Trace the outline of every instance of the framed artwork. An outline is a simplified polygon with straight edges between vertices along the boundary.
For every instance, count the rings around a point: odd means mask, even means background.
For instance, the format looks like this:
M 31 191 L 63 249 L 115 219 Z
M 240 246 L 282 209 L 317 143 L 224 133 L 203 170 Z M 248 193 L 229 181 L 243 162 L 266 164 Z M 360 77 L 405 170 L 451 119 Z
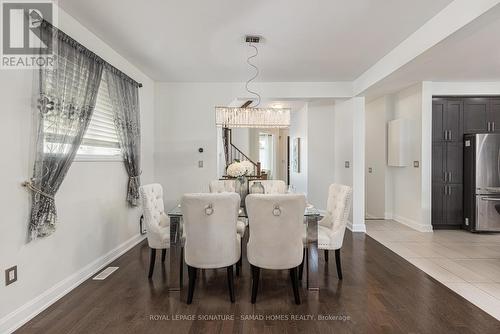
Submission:
M 298 138 L 294 138 L 293 142 L 292 153 L 292 167 L 294 172 L 296 173 L 300 173 L 300 151 L 301 137 L 296 137 Z

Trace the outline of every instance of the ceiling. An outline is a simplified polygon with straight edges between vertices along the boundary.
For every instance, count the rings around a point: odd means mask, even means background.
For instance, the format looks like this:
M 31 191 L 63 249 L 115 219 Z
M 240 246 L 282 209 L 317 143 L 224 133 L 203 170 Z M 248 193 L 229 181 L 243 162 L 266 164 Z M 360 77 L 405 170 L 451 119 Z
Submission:
M 260 53 L 256 60 L 262 72 L 257 81 L 287 82 L 292 81 L 351 81 L 356 78 L 446 6 L 451 0 L 275 0 L 256 0 L 252 1 L 234 0 L 186 0 L 182 1 L 164 0 L 139 1 L 135 0 L 59 0 L 62 8 L 149 76 L 156 81 L 219 81 L 236 82 L 245 81 L 253 73 L 246 63 L 246 58 L 252 52 L 243 41 L 244 35 L 250 33 L 264 36 L 264 41 L 259 47 Z
M 445 39 L 386 78 L 378 82 L 363 94 L 370 100 L 383 95 L 395 92 L 403 88 L 422 81 L 471 81 L 500 81 L 500 45 L 498 41 L 500 34 L 500 5 L 497 5 L 487 12 L 449 37 Z

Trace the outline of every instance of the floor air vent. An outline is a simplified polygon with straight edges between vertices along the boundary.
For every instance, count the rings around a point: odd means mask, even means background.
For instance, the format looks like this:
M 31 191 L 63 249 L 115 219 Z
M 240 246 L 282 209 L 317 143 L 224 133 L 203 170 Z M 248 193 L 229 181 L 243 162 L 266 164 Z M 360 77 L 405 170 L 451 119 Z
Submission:
M 103 280 L 107 278 L 110 275 L 120 267 L 108 267 L 102 271 L 97 275 L 94 278 L 93 276 L 93 280 Z

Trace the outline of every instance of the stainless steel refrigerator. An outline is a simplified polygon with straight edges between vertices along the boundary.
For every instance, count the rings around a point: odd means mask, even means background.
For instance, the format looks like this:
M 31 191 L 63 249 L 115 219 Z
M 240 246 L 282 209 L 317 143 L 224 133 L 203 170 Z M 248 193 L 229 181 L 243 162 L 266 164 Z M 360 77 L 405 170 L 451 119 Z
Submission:
M 500 134 L 472 134 L 464 135 L 464 227 L 472 231 L 500 231 Z

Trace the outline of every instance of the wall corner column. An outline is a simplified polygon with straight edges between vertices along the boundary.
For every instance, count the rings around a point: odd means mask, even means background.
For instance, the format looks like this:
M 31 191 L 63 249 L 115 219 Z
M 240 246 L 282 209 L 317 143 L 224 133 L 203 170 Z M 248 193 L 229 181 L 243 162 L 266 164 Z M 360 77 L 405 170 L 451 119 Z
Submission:
M 355 97 L 352 99 L 353 113 L 353 171 L 353 201 L 352 207 L 353 213 L 352 232 L 366 232 L 365 219 L 365 97 Z

